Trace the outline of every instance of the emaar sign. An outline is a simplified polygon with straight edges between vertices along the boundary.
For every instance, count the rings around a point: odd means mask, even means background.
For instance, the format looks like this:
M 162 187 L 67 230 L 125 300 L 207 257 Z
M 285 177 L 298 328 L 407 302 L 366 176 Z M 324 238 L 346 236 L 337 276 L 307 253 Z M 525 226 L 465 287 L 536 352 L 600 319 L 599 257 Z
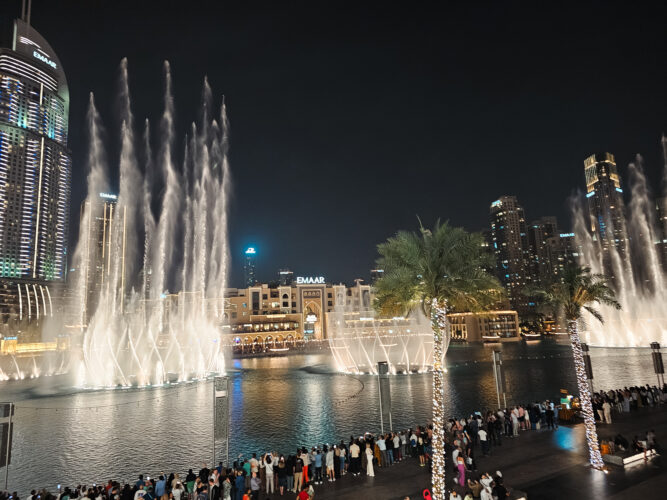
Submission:
M 56 63 L 36 50 L 34 50 L 33 53 L 33 57 L 45 63 L 55 69 L 57 67 Z
M 299 284 L 325 284 L 325 278 L 323 277 L 297 277 L 296 279 L 296 283 Z

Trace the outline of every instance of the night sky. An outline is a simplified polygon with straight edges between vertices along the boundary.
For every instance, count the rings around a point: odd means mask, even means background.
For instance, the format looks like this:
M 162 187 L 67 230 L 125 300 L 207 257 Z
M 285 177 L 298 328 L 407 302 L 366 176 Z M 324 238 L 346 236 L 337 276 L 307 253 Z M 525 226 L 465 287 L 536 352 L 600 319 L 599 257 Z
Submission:
M 117 150 L 117 120 L 114 112 L 118 64 L 128 56 L 136 118 L 159 118 L 162 107 L 162 62 L 167 58 L 172 65 L 179 137 L 197 116 L 202 80 L 207 74 L 216 96 L 225 94 L 232 128 L 230 160 L 234 178 L 230 242 L 233 258 L 233 285 L 241 285 L 243 248 L 251 244 L 258 249 L 260 281 L 274 280 L 279 267 L 288 266 L 298 275 L 324 275 L 328 281 L 348 281 L 367 276 L 376 256 L 375 245 L 402 228 L 415 229 L 418 215 L 429 225 L 438 217 L 476 231 L 487 227 L 489 203 L 504 193 L 517 195 L 530 221 L 544 215 L 557 215 L 563 228 L 569 229 L 567 197 L 583 184 L 583 159 L 595 151 L 614 152 L 623 176 L 635 152 L 644 154 L 653 187 L 659 190 L 662 167 L 659 138 L 667 128 L 667 4 L 663 2 L 509 2 L 444 4 L 343 2 L 279 2 L 59 1 L 33 0 L 32 24 L 56 50 L 67 74 L 70 90 L 70 144 L 75 162 L 72 195 L 73 235 L 84 193 L 86 166 L 85 114 L 89 91 L 94 92 L 108 129 L 108 150 Z M 0 8 L 3 20 L 20 15 L 20 0 L 5 0 Z

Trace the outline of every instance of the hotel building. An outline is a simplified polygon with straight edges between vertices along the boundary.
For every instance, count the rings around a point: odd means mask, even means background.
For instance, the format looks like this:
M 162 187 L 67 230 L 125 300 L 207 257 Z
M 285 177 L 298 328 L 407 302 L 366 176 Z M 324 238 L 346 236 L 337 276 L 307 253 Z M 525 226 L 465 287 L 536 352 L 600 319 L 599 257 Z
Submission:
M 230 287 L 225 294 L 227 325 L 224 331 L 238 352 L 262 352 L 266 350 L 281 350 L 296 347 L 312 340 L 328 340 L 331 336 L 331 322 L 335 312 L 343 309 L 342 317 L 346 327 L 378 332 L 399 328 L 407 327 L 408 323 L 397 318 L 376 318 L 373 308 L 373 287 L 357 279 L 353 286 L 326 283 L 324 277 L 297 277 L 292 285 L 271 287 L 265 284 L 239 289 Z M 514 340 L 519 338 L 518 317 L 516 311 L 491 311 L 481 314 L 463 313 L 449 314 L 452 339 L 473 342 Z
M 66 77 L 59 59 L 46 40 L 24 19 L 18 19 L 14 21 L 10 47 L 0 47 L 0 318 L 3 328 L 16 321 L 22 326 L 53 315 L 53 303 L 49 286 L 55 282 L 63 282 L 66 276 L 71 174 L 71 156 L 67 146 L 69 95 Z

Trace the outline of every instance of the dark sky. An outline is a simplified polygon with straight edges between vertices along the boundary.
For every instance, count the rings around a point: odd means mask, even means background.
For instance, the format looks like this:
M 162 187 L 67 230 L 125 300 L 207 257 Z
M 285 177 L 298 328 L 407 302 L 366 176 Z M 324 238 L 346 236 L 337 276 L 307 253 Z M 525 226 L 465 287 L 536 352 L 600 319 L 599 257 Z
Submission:
M 234 259 L 233 284 L 240 284 L 243 247 L 254 244 L 259 252 L 259 279 L 275 279 L 278 267 L 287 266 L 302 275 L 323 275 L 333 282 L 367 276 L 375 258 L 375 245 L 402 228 L 415 228 L 417 214 L 429 225 L 438 217 L 475 231 L 486 227 L 489 203 L 504 193 L 517 195 L 530 219 L 556 214 L 565 228 L 569 226 L 566 198 L 583 184 L 583 159 L 594 151 L 615 152 L 622 175 L 635 153 L 644 153 L 654 188 L 659 188 L 662 167 L 658 140 L 667 127 L 667 4 L 663 2 L 485 2 L 424 3 L 312 2 L 95 1 L 33 1 L 32 23 L 55 49 L 68 75 L 71 96 L 70 141 L 74 159 L 73 208 L 78 206 L 84 194 L 86 141 L 84 117 L 88 93 L 93 90 L 110 131 L 117 126 L 113 110 L 118 63 L 128 56 L 136 117 L 158 118 L 162 107 L 162 60 L 168 59 L 172 66 L 180 135 L 196 116 L 202 80 L 207 74 L 217 96 L 225 93 L 232 127 L 231 160 L 234 182 L 230 241 Z M 0 8 L 3 18 L 20 12 L 20 0 L 6 0 Z

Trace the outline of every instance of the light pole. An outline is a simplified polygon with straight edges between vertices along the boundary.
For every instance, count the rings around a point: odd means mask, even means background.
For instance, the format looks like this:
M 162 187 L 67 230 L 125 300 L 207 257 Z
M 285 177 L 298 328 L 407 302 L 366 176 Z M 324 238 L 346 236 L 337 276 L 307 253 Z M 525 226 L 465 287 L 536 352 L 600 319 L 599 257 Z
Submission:
M 492 353 L 493 368 L 497 395 L 498 408 L 501 409 L 500 396 L 501 392 L 503 396 L 504 409 L 507 409 L 505 382 L 504 373 L 502 369 L 502 362 L 501 351 L 495 349 Z
M 660 352 L 661 347 L 658 342 L 651 342 L 650 346 L 652 350 L 652 356 L 654 368 L 657 378 L 659 387 L 664 386 L 664 366 L 661 351 Z
M 384 418 L 385 408 L 387 409 L 388 421 L 390 430 L 393 430 L 391 410 L 391 399 L 389 373 L 389 366 L 386 361 L 378 362 L 378 384 L 379 392 L 380 414 L 381 433 L 384 434 Z

